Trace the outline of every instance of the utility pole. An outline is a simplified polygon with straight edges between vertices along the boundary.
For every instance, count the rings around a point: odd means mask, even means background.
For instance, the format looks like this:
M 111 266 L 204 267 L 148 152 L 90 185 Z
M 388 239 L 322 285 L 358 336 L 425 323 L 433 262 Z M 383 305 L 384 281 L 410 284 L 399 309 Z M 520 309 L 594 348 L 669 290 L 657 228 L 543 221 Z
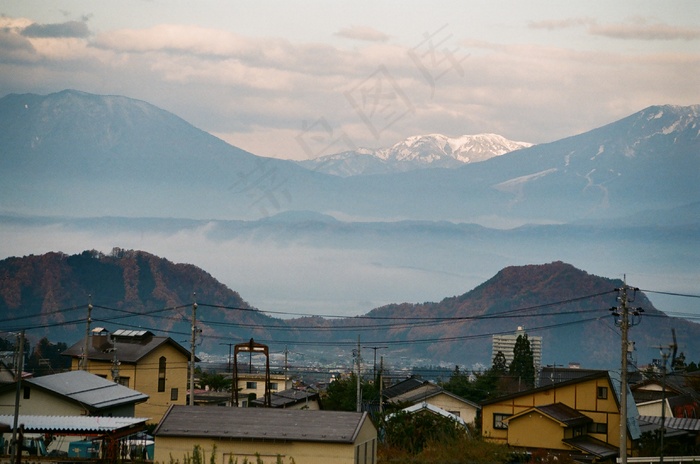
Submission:
M 24 361 L 24 329 L 18 336 L 18 350 L 16 366 L 16 373 L 15 377 L 16 383 L 16 392 L 13 424 L 11 446 L 12 444 L 12 457 L 10 462 L 13 463 L 20 460 L 21 454 L 21 443 L 17 443 L 17 438 L 18 422 L 20 401 L 21 383 Z
M 383 411 L 383 356 L 381 356 L 380 359 L 379 383 L 379 413 L 381 414 Z
M 631 321 L 629 303 L 634 302 L 634 297 L 639 289 L 627 286 L 625 275 L 622 288 L 617 288 L 619 305 L 610 309 L 613 315 L 616 319 L 616 324 L 621 328 L 621 352 L 620 395 L 620 409 L 619 462 L 621 464 L 627 464 L 627 387 L 627 371 L 628 367 L 627 358 L 629 350 L 628 332 L 630 327 L 637 324 L 640 321 Z M 638 308 L 633 308 L 631 314 L 640 318 L 644 309 Z M 634 294 L 630 300 L 629 293 L 630 289 Z
M 193 293 L 193 297 L 194 301 L 192 307 L 191 347 L 190 360 L 190 384 L 189 405 L 192 406 L 194 405 L 194 398 L 195 394 L 194 390 L 195 370 L 195 361 L 196 339 L 196 312 L 197 308 L 196 297 L 196 293 Z
M 361 352 L 360 335 L 358 335 L 357 349 L 353 351 L 353 355 L 355 359 L 357 366 L 357 389 L 356 393 L 357 397 L 356 402 L 356 412 L 361 412 Z
M 88 351 L 89 347 L 91 318 L 91 314 L 93 307 L 91 301 L 91 295 L 88 295 L 89 299 L 88 308 L 88 313 L 86 323 L 86 330 L 83 351 L 82 358 L 80 364 L 80 369 L 87 371 L 88 369 Z
M 381 349 L 385 349 L 389 347 L 386 346 L 366 346 L 363 348 L 372 349 L 374 352 L 373 375 L 373 381 L 376 381 L 377 359 L 377 350 Z
M 665 367 L 671 351 L 673 353 L 671 369 L 673 372 L 673 363 L 675 359 L 677 348 L 675 333 L 675 329 L 672 329 L 673 337 L 673 342 L 667 349 L 663 346 L 659 346 L 660 351 L 662 358 L 662 377 L 661 418 L 660 441 L 659 463 L 664 464 L 664 440 L 666 428 L 665 429 L 666 407 L 666 397 L 665 393 L 667 368 Z

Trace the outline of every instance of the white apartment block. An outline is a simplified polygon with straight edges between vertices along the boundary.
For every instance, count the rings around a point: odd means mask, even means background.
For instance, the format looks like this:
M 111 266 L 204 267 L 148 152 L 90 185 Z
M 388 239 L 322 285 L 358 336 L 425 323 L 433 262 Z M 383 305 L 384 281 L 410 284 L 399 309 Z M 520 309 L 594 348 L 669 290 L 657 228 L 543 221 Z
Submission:
M 518 336 L 527 334 L 524 328 L 519 326 L 514 334 L 506 335 L 493 335 L 492 340 L 492 350 L 491 363 L 500 350 L 505 356 L 508 367 L 512 361 L 514 356 L 513 352 Z M 542 336 L 532 336 L 528 335 L 528 340 L 533 353 L 535 373 L 539 372 L 541 366 L 542 346 Z

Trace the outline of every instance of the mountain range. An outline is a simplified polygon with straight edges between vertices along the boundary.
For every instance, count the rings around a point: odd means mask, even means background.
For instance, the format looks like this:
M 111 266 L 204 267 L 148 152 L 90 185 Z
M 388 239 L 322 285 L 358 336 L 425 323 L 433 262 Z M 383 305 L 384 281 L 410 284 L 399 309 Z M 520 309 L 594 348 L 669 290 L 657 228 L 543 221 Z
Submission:
M 480 162 L 505 153 L 532 146 L 532 143 L 512 141 L 496 134 L 487 134 L 465 135 L 453 138 L 440 134 L 430 134 L 421 136 L 412 136 L 388 148 L 376 149 L 363 148 L 319 157 L 314 159 L 299 161 L 300 165 L 312 170 L 344 177 L 369 174 L 383 174 L 438 167 L 447 168 L 456 168 L 468 163 Z
M 107 255 L 92 250 L 73 255 L 57 253 L 0 260 L 0 311 L 6 315 L 3 324 L 7 331 L 29 327 L 35 338 L 43 334 L 52 341 L 75 342 L 83 336 L 88 302 L 93 303 L 92 324 L 114 330 L 118 328 L 140 328 L 184 339 L 190 330 L 192 306 L 197 301 L 197 326 L 201 331 L 201 351 L 225 353 L 226 342 L 241 343 L 252 337 L 278 350 L 287 348 L 300 352 L 325 346 L 326 351 L 348 354 L 360 333 L 364 344 L 385 346 L 387 362 L 411 358 L 417 362 L 441 362 L 471 366 L 477 363 L 489 365 L 491 357 L 491 335 L 514 332 L 518 326 L 524 326 L 530 335 L 542 336 L 543 363 L 562 365 L 574 361 L 587 367 L 612 368 L 619 363 L 620 335 L 609 308 L 618 304 L 616 288 L 623 286 L 623 281 L 595 276 L 562 262 L 504 268 L 487 281 L 465 293 L 436 302 L 392 304 L 377 308 L 359 317 L 333 319 L 314 317 L 280 319 L 266 315 L 254 308 L 233 291 L 196 266 L 180 264 L 140 251 L 115 249 Z M 656 356 L 658 339 L 670 340 L 672 328 L 677 332 L 679 351 L 695 362 L 700 349 L 700 324 L 670 317 L 656 309 L 643 293 L 634 292 L 634 306 L 644 308 L 644 315 L 629 333 L 637 348 L 634 357 L 641 364 L 649 363 Z
M 643 289 L 655 306 L 668 315 L 700 314 L 696 300 L 682 296 L 696 294 L 700 273 L 700 181 L 699 106 L 654 106 L 588 132 L 451 168 L 438 167 L 380 174 L 333 175 L 289 161 L 259 157 L 233 146 L 148 103 L 120 96 L 103 96 L 68 90 L 48 95 L 12 94 L 0 100 L 0 257 L 80 256 L 87 249 L 105 262 L 116 259 L 109 250 L 146 250 L 153 255 L 205 269 L 261 312 L 291 318 L 308 315 L 307 322 L 333 325 L 335 317 L 362 315 L 399 306 L 409 313 L 443 311 L 436 302 L 448 301 L 482 285 L 503 270 L 563 262 L 594 275 L 615 276 L 615 287 L 626 273 L 631 284 Z M 19 286 L 10 291 L 15 301 L 37 293 L 32 307 L 67 308 L 85 303 L 86 287 L 57 287 L 51 296 Z M 469 352 L 435 343 L 413 352 L 433 361 L 471 359 Z M 186 280 L 175 292 L 182 305 L 190 303 L 194 282 Z M 94 300 L 120 302 L 108 284 L 92 293 Z M 77 295 L 78 301 L 64 306 L 50 303 L 63 293 Z M 115 280 L 136 266 L 115 266 L 106 279 Z M 245 307 L 242 300 L 206 298 L 224 306 Z M 24 277 L 41 270 L 46 257 L 19 273 Z M 146 307 L 133 298 L 118 309 Z M 235 337 L 249 338 L 251 319 Z M 440 327 L 446 333 L 466 327 L 463 323 Z M 654 341 L 652 347 L 665 343 L 665 334 L 658 331 Z M 512 331 L 515 319 L 500 327 L 483 329 Z M 272 332 L 258 335 L 264 339 L 283 339 Z M 426 138 L 414 137 L 411 143 L 418 148 Z M 425 329 L 413 327 L 406 340 Z M 475 346 L 473 359 L 485 359 Z M 563 356 L 552 361 L 563 364 L 571 360 Z
M 564 223 L 579 220 L 619 217 L 653 209 L 670 209 L 700 201 L 698 141 L 698 107 L 654 106 L 609 125 L 558 141 L 541 144 L 454 169 L 433 169 L 342 178 L 306 169 L 290 161 L 258 157 L 230 145 L 149 104 L 122 97 L 93 95 L 75 91 L 65 91 L 45 96 L 12 94 L 0 99 L 0 140 L 3 152 L 0 161 L 0 211 L 33 215 L 182 217 L 200 219 L 254 219 L 284 211 L 315 211 L 343 218 L 441 220 L 492 225 L 536 223 Z

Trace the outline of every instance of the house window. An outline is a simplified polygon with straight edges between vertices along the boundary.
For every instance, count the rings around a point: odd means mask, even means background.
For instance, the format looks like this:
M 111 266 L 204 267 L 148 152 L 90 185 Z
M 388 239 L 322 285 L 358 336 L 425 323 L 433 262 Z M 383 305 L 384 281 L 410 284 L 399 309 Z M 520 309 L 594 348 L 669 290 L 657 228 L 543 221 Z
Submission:
M 278 390 L 278 383 L 276 382 L 271 382 L 270 385 L 270 390 Z
M 166 370 L 166 357 L 159 357 L 158 380 L 158 392 L 165 392 Z
M 178 388 L 171 388 L 170 400 L 173 401 L 177 401 L 178 399 Z
M 507 414 L 500 414 L 496 413 L 493 417 L 493 425 L 494 429 L 507 429 L 508 427 L 507 422 L 504 421 L 511 415 Z
M 30 387 L 25 386 L 23 389 L 23 399 L 30 399 Z
M 452 410 L 454 411 L 447 411 L 457 417 L 461 417 L 460 414 L 461 414 L 460 411 L 456 410 Z
M 597 387 L 597 398 L 600 399 L 607 399 L 608 397 L 608 388 L 606 387 Z
M 605 423 L 593 423 L 588 425 L 588 431 L 589 433 L 602 434 L 607 434 L 608 430 L 607 424 Z
M 246 381 L 246 389 L 257 389 L 257 382 L 252 381 L 248 381 L 247 383 Z
M 126 377 L 120 376 L 118 382 L 121 385 L 126 387 L 130 387 L 129 386 L 130 377 Z

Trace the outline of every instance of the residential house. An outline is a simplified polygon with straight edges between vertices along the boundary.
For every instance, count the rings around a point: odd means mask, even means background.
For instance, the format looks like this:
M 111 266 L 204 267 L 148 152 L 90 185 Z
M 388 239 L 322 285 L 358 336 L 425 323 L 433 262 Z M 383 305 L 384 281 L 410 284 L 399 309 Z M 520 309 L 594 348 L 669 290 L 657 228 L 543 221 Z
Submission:
M 590 459 L 608 459 L 618 455 L 620 444 L 620 416 L 619 383 L 613 382 L 608 371 L 599 371 L 592 374 L 496 398 L 482 403 L 482 436 L 488 440 L 526 449 L 546 449 L 555 452 Z M 632 452 L 633 444 L 641 435 L 637 421 L 638 414 L 631 394 L 628 394 L 627 410 L 627 444 L 628 454 Z
M 400 405 L 413 405 L 425 403 L 435 406 L 448 412 L 468 423 L 472 423 L 476 420 L 480 407 L 479 405 L 445 390 L 441 387 L 431 382 L 422 380 L 416 377 L 411 377 L 386 389 L 383 393 L 383 397 L 387 402 Z
M 8 366 L 6 362 L 0 359 L 0 384 L 14 383 L 16 374 L 15 370 Z
M 204 451 L 203 461 L 227 463 L 248 461 L 265 463 L 344 464 L 376 464 L 377 442 L 377 430 L 366 413 L 332 411 L 265 408 L 230 408 L 185 406 L 173 405 L 166 413 L 155 430 L 155 462 L 167 462 L 191 456 L 196 444 Z M 212 459 L 213 450 L 217 453 Z
M 260 399 L 264 399 L 266 377 L 265 372 L 252 365 L 247 365 L 238 368 L 237 376 L 239 407 L 248 407 L 250 402 Z M 283 372 L 271 372 L 269 390 L 271 394 L 291 389 L 293 384 L 291 379 Z
M 422 403 L 418 403 L 412 406 L 406 407 L 400 411 L 410 414 L 432 414 L 444 417 L 454 421 L 457 424 L 467 429 L 468 425 L 462 418 L 429 403 L 424 402 Z M 386 419 L 389 420 L 397 413 L 393 413 L 388 415 Z
M 72 357 L 72 370 L 80 370 L 82 362 L 88 372 L 107 378 L 148 395 L 148 401 L 138 404 L 135 412 L 136 416 L 149 418 L 150 422 L 158 422 L 169 406 L 174 404 L 185 405 L 187 401 L 187 394 L 189 383 L 188 371 L 191 353 L 169 337 L 155 335 L 149 331 L 141 330 L 118 330 L 110 334 L 106 329 L 96 328 L 92 332 L 87 344 L 87 357 L 83 354 L 86 346 L 85 339 L 66 350 L 63 354 Z
M 21 380 L 19 412 L 23 415 L 89 416 L 135 417 L 135 406 L 148 400 L 147 395 L 84 371 L 72 371 L 68 372 Z M 12 415 L 14 412 L 17 384 L 13 383 L 0 386 L 0 415 Z
M 294 409 L 320 410 L 319 397 L 319 392 L 308 389 L 302 389 L 294 387 L 283 391 L 271 393 L 271 408 Z M 264 407 L 264 398 L 258 398 L 251 403 L 251 406 L 260 407 Z
M 665 408 L 664 415 L 668 417 L 687 418 L 700 418 L 700 393 L 693 386 L 693 381 L 694 376 L 687 374 L 672 373 L 667 375 L 662 379 L 658 378 L 645 380 L 632 386 L 631 390 L 638 408 L 640 415 L 655 416 L 662 417 L 662 400 Z

